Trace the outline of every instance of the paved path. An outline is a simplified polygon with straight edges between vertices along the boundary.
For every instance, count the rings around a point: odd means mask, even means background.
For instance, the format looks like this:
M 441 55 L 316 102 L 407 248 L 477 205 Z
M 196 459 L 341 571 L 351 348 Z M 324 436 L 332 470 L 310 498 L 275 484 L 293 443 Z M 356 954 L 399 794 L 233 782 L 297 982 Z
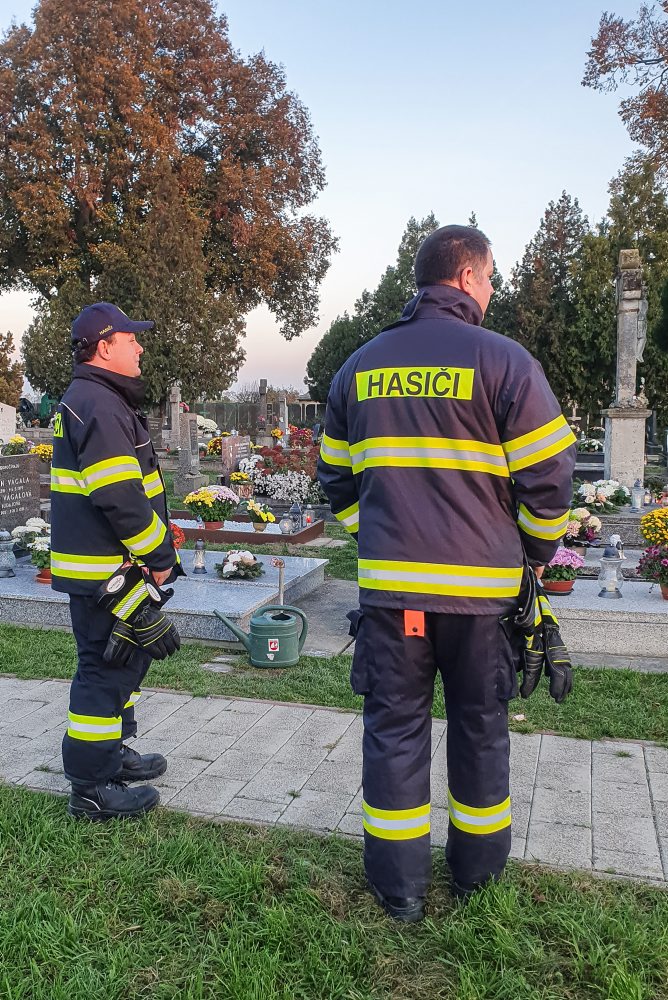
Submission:
M 293 825 L 321 832 L 361 833 L 361 717 L 355 713 L 304 706 L 218 697 L 203 699 L 180 693 L 148 690 L 138 708 L 139 738 L 132 744 L 138 750 L 163 752 L 169 759 L 168 772 L 157 781 L 164 806 L 219 819 L 247 820 Z M 512 734 L 513 856 L 561 867 L 618 873 L 662 882 L 668 881 L 668 749 L 631 742 L 592 742 L 552 736 Z M 64 682 L 1 678 L 0 779 L 31 788 L 63 793 L 69 788 L 61 769 L 60 750 L 69 686 Z M 447 829 L 444 721 L 433 721 L 432 836 L 434 845 L 444 845 Z

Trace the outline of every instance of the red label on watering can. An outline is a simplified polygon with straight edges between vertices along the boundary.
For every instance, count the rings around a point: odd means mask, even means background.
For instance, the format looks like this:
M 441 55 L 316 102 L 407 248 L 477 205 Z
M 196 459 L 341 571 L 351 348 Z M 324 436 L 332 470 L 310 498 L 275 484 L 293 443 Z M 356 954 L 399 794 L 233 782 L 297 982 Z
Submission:
M 268 648 L 270 652 L 279 652 L 279 639 L 275 638 L 273 639 L 268 639 Z

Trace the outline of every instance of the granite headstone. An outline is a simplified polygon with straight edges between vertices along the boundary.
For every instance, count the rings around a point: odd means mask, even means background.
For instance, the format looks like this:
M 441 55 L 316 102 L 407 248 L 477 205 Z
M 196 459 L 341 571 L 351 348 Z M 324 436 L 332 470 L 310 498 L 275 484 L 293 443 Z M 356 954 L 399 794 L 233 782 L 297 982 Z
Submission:
M 40 517 L 39 459 L 37 455 L 20 455 L 16 456 L 0 456 L 0 530 L 11 530 L 21 524 L 25 524 L 28 517 Z

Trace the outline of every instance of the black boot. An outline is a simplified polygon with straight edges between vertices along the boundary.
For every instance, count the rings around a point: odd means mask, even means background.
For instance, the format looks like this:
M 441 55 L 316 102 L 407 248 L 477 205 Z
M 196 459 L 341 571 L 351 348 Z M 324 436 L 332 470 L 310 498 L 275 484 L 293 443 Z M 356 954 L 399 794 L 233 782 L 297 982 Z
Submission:
M 370 889 L 385 912 L 396 920 L 402 922 L 417 922 L 423 919 L 424 915 L 425 897 L 397 897 L 385 896 L 371 881 L 367 880 Z
M 163 755 L 156 753 L 143 755 L 123 743 L 121 749 L 122 768 L 118 776 L 122 781 L 133 782 L 153 779 L 163 774 L 167 768 L 167 760 Z
M 103 822 L 111 819 L 137 817 L 152 810 L 159 803 L 159 791 L 151 786 L 145 786 L 132 790 L 118 778 L 111 778 L 106 783 L 91 785 L 73 784 L 68 807 L 68 814 L 76 818 L 86 818 L 92 821 Z

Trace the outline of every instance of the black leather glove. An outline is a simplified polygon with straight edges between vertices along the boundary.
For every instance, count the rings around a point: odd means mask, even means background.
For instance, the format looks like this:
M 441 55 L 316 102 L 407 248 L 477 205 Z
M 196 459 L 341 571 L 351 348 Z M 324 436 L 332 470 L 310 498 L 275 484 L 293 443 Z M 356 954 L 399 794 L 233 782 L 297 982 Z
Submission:
M 545 635 L 545 672 L 550 681 L 549 688 L 550 694 L 557 704 L 562 703 L 571 691 L 573 686 L 573 678 L 570 657 L 557 628 L 546 625 L 544 629 Z
M 180 647 L 180 637 L 176 628 L 163 612 L 150 604 L 145 604 L 133 620 L 132 629 L 136 642 L 154 659 L 162 660 L 174 654 Z
M 543 630 L 539 627 L 526 640 L 525 647 L 522 653 L 522 674 L 523 678 L 519 693 L 523 699 L 527 699 L 537 687 L 543 671 L 545 659 L 543 635 Z
M 113 628 L 103 655 L 103 661 L 108 662 L 112 661 L 121 666 L 125 666 L 138 647 L 137 641 L 131 626 L 121 619 L 116 619 Z

